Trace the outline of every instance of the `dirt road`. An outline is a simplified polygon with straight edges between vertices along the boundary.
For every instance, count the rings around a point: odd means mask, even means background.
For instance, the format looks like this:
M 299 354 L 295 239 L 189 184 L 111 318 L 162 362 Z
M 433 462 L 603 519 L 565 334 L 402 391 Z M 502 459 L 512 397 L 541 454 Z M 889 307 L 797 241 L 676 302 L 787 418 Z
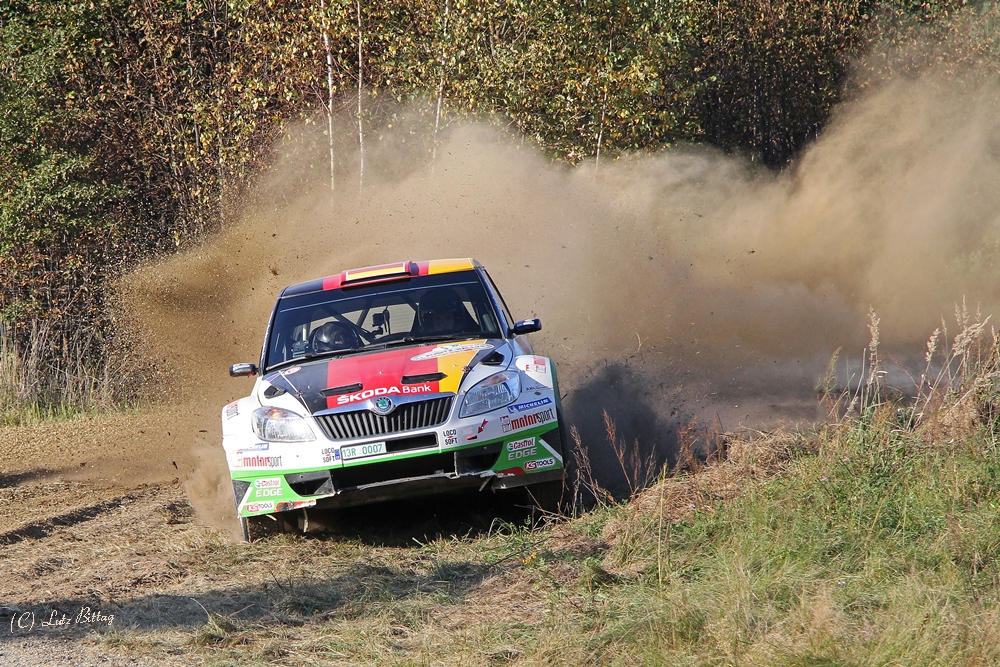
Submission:
M 341 512 L 332 533 L 318 537 L 281 537 L 250 545 L 234 541 L 228 532 L 209 526 L 194 512 L 183 479 L 197 462 L 182 458 L 161 460 L 169 450 L 144 436 L 173 422 L 171 413 L 120 416 L 0 430 L 0 455 L 8 468 L 0 478 L 0 558 L 5 576 L 0 581 L 0 665 L 10 666 L 71 665 L 76 666 L 243 664 L 386 664 L 475 655 L 505 664 L 523 653 L 509 633 L 534 634 L 553 620 L 545 605 L 554 577 L 525 569 L 524 561 L 543 544 L 562 554 L 559 569 L 568 580 L 578 576 L 579 561 L 603 548 L 599 541 L 577 535 L 523 531 L 527 510 L 489 495 L 441 498 Z

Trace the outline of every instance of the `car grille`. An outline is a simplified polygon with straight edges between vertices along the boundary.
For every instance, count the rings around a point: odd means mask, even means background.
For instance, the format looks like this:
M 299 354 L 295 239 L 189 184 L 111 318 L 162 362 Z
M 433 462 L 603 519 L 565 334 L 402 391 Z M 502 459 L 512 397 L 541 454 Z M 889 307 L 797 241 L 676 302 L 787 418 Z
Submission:
M 345 440 L 383 435 L 436 426 L 444 422 L 447 418 L 454 398 L 449 396 L 440 398 L 400 405 L 389 415 L 379 415 L 367 410 L 363 410 L 318 416 L 317 419 L 326 436 L 333 440 Z

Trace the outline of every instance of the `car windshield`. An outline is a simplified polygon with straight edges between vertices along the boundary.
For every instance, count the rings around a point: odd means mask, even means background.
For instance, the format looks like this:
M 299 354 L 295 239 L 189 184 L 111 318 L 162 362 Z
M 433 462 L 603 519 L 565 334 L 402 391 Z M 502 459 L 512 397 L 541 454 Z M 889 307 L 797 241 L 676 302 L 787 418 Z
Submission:
M 419 342 L 498 337 L 500 333 L 497 316 L 476 271 L 462 271 L 437 275 L 421 276 L 378 284 L 321 291 L 281 298 L 278 303 L 269 337 L 265 370 L 295 360 L 344 354 L 367 349 Z

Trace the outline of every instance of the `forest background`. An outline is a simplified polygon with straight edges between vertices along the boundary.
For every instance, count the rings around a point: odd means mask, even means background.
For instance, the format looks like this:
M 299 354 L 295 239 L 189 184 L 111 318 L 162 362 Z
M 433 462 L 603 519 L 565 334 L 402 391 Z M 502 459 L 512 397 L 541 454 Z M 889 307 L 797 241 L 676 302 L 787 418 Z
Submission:
M 997 8 L 994 2 L 833 0 L 551 0 L 407 0 L 183 0 L 39 2 L 8 0 L 0 4 L 0 357 L 8 367 L 5 405 L 84 407 L 128 399 L 129 383 L 108 381 L 107 345 L 116 332 L 107 307 L 109 281 L 145 258 L 173 252 L 226 225 L 270 160 L 275 142 L 293 123 L 317 123 L 328 127 L 331 186 L 354 189 L 364 150 L 404 108 L 434 128 L 423 149 L 431 160 L 439 130 L 461 118 L 487 119 L 569 165 L 695 141 L 739 153 L 769 169 L 786 169 L 823 127 L 836 103 L 892 76 L 908 76 L 932 66 L 956 76 L 1000 70 L 996 44 Z

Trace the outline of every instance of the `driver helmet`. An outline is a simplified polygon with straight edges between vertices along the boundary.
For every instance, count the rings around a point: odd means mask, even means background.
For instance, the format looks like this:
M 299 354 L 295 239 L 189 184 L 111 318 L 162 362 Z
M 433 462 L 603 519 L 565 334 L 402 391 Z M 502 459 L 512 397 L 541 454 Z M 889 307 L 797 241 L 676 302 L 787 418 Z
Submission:
M 312 347 L 314 353 L 319 353 L 349 349 L 361 347 L 357 334 L 348 326 L 340 322 L 333 321 L 324 323 L 312 333 Z
M 422 333 L 442 334 L 459 333 L 466 325 L 467 311 L 458 293 L 452 288 L 434 288 L 424 294 L 419 303 L 418 310 L 418 320 Z

